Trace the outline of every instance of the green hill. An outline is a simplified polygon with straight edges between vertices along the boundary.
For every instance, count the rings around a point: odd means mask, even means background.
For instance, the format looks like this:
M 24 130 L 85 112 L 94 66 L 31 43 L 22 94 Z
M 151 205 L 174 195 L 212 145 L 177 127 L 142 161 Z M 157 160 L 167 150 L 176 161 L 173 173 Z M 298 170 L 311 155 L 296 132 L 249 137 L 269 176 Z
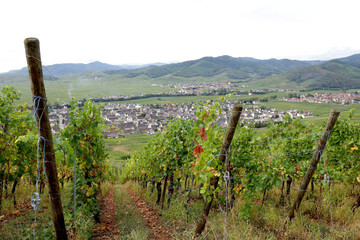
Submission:
M 166 76 L 170 78 L 175 77 L 189 78 L 198 77 L 206 77 L 208 78 L 215 77 L 221 74 L 224 75 L 231 80 L 243 79 L 259 79 L 285 72 L 298 67 L 311 65 L 321 63 L 316 61 L 301 61 L 284 59 L 280 60 L 275 59 L 261 60 L 250 58 L 235 58 L 228 56 L 222 56 L 220 57 L 206 57 L 196 60 L 188 61 L 180 63 L 169 64 L 161 66 L 156 66 L 137 69 L 126 73 L 126 77 L 136 77 L 142 75 L 152 78 L 158 78 Z M 116 73 L 120 74 L 123 73 L 119 71 Z
M 360 88 L 360 55 L 354 55 L 347 58 L 332 60 L 322 64 L 314 66 L 310 66 L 294 69 L 285 74 L 286 78 L 291 81 L 300 84 L 303 88 L 310 89 L 341 89 Z
M 257 87 L 282 88 L 304 90 L 323 90 L 346 89 L 356 89 L 360 88 L 360 53 L 346 58 L 331 60 L 320 64 L 295 68 L 287 72 L 262 79 L 255 80 L 249 84 L 252 86 Z
M 260 60 L 252 58 L 234 58 L 229 56 L 213 57 L 206 57 L 195 60 L 163 65 L 155 65 L 145 66 L 134 69 L 125 69 L 118 66 L 97 62 L 89 64 L 59 64 L 48 66 L 43 69 L 45 82 L 49 96 L 51 102 L 68 100 L 70 96 L 76 96 L 78 99 L 109 96 L 168 92 L 174 90 L 164 88 L 155 84 L 195 83 L 231 81 L 246 84 L 248 88 L 275 88 L 303 90 L 360 88 L 360 53 L 346 58 L 337 59 L 325 62 L 317 61 L 301 61 L 285 59 L 278 60 L 276 59 Z M 0 87 L 11 84 L 23 92 L 23 99 L 28 102 L 31 98 L 30 87 L 26 68 L 21 70 L 0 74 Z

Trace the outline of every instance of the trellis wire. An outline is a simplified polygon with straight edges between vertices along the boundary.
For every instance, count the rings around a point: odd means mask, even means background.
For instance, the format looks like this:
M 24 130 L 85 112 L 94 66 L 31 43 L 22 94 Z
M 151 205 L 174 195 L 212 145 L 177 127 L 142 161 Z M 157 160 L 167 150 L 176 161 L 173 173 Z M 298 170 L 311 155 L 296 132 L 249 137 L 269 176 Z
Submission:
M 213 193 L 215 199 L 218 204 L 219 208 L 222 213 L 224 221 L 224 239 L 226 240 L 228 239 L 227 224 L 227 218 L 229 210 L 229 205 L 228 207 L 229 201 L 229 187 L 231 193 L 232 189 L 230 187 L 231 175 L 229 169 L 230 162 L 229 159 L 228 154 L 231 150 L 231 143 L 228 145 L 225 144 L 225 137 L 222 144 L 222 147 L 225 147 L 225 154 L 221 154 L 215 155 L 218 156 L 225 155 L 225 169 L 223 177 L 224 178 L 224 182 L 225 188 L 224 186 L 225 204 L 225 211 L 222 209 L 220 204 L 217 200 L 216 195 L 217 194 Z M 240 113 L 240 115 L 242 111 L 237 111 L 232 113 L 232 115 Z M 208 160 L 208 165 L 210 164 L 215 157 L 215 156 L 209 161 Z M 236 129 L 237 125 L 234 127 L 228 127 L 231 128 Z
M 33 96 L 34 100 L 33 101 L 33 108 L 34 108 L 33 112 L 33 116 L 32 121 L 34 121 L 35 117 L 36 114 L 39 109 L 40 100 L 43 98 L 40 96 Z M 36 103 L 37 100 L 37 105 Z M 46 100 L 45 98 L 44 100 Z
M 42 136 L 41 137 L 40 130 L 42 129 L 40 126 L 41 120 L 45 110 L 48 106 L 46 97 L 45 99 L 39 96 L 33 96 L 34 100 L 33 104 L 33 115 L 32 122 L 37 116 L 38 120 L 38 129 L 39 135 L 37 143 L 37 167 L 36 188 L 36 192 L 32 194 L 31 195 L 31 204 L 34 209 L 34 218 L 33 235 L 35 240 L 36 238 L 36 221 L 37 223 L 36 214 L 37 210 L 40 203 L 40 196 L 38 191 L 38 187 L 41 175 L 40 168 L 40 158 L 39 160 L 40 153 L 40 143 L 42 140 L 43 144 L 42 145 L 43 149 L 41 152 L 42 153 L 42 157 L 41 159 L 42 163 L 43 175 L 45 175 L 45 163 L 52 163 L 56 164 L 57 161 L 45 161 L 46 152 L 45 150 L 46 142 L 54 142 L 50 140 L 49 140 Z M 43 100 L 46 102 L 44 108 L 40 109 L 39 106 L 41 100 Z M 40 116 L 38 116 L 38 111 L 42 109 Z M 50 196 L 48 197 L 51 199 L 57 199 Z M 47 131 L 51 131 L 51 129 L 47 129 Z
M 231 148 L 231 143 L 226 150 L 225 154 L 220 154 L 216 155 L 211 159 L 207 162 L 209 166 L 210 165 L 214 158 L 219 156 L 221 155 L 225 155 L 225 170 L 223 178 L 224 178 L 224 182 L 225 186 L 224 190 L 225 194 L 225 212 L 222 208 L 220 204 L 217 199 L 216 195 L 214 192 L 214 197 L 216 201 L 218 204 L 219 208 L 222 213 L 224 220 L 224 236 L 226 240 L 228 238 L 227 227 L 228 202 L 228 194 L 229 182 L 231 177 L 228 168 L 229 163 L 229 159 L 227 155 Z M 325 131 L 327 132 L 322 132 L 322 133 L 327 135 L 327 138 L 326 145 L 328 141 L 331 131 Z M 329 175 L 324 174 L 324 180 L 327 181 L 328 185 L 330 180 L 328 176 L 327 178 L 325 177 Z M 321 159 L 322 154 L 324 150 L 320 150 L 318 153 L 318 157 Z M 330 208 L 331 222 L 333 225 L 332 215 L 331 204 L 330 202 Z M 308 150 L 307 155 L 316 150 Z M 297 152 L 302 155 L 307 152 L 302 151 L 301 152 Z M 294 153 L 290 154 L 287 154 L 287 156 L 294 156 Z M 317 133 L 309 133 L 312 135 L 319 134 Z M 289 138 L 289 139 L 293 140 L 297 140 L 299 139 Z M 324 161 L 324 166 L 326 169 L 326 165 Z M 302 138 L 305 135 L 301 135 Z M 299 191 L 301 191 L 300 188 Z M 224 142 L 223 145 L 224 147 Z
M 191 194 L 193 191 L 192 187 L 193 189 L 194 177 L 192 174 L 191 179 L 191 184 L 189 184 L 190 186 L 190 188 L 186 190 L 190 191 L 189 192 L 189 196 L 187 200 L 187 223 L 188 221 L 189 213 L 191 198 Z
M 226 169 L 224 173 L 224 180 L 226 185 L 225 186 L 225 190 L 226 206 L 225 204 L 226 210 L 227 210 L 227 205 L 228 201 L 227 197 L 228 193 L 227 187 L 228 187 L 227 183 L 231 176 L 230 177 L 230 173 L 228 170 L 228 161 L 227 154 L 228 150 L 226 150 L 226 154 L 220 154 L 214 155 L 208 162 L 207 160 L 208 165 L 212 163 L 213 159 L 222 155 L 225 155 L 226 157 L 225 168 Z M 226 216 L 218 201 L 217 200 L 215 193 L 214 192 L 214 197 L 216 201 L 217 201 L 219 205 L 219 209 L 222 211 L 223 215 Z M 226 221 L 226 217 L 225 218 L 224 220 L 225 222 L 225 238 L 227 239 Z M 321 158 L 322 154 L 325 151 L 321 150 L 318 153 L 318 157 Z M 327 140 L 329 139 L 330 133 L 332 131 L 326 131 L 325 134 L 327 134 Z M 324 176 L 325 181 L 327 178 L 329 183 L 330 179 L 326 177 L 325 176 L 329 176 L 325 174 Z M 304 151 L 300 151 L 302 152 L 297 152 L 302 155 L 304 154 Z M 314 152 L 314 149 L 311 150 L 307 152 L 310 152 L 308 153 Z M 318 133 L 316 133 L 311 133 L 308 135 L 314 135 Z M 288 138 L 294 140 L 298 140 L 300 139 Z M 331 218 L 332 218 L 331 208 L 330 210 Z M 316 168 L 312 168 L 306 167 L 309 169 L 314 169 Z M 286 156 L 290 156 L 294 154 L 290 154 Z M 300 136 L 302 137 L 305 135 L 304 134 Z M 226 211 L 225 213 L 227 213 L 228 212 Z
M 324 170 L 325 168 L 324 180 L 328 186 L 329 188 L 329 192 L 330 190 L 330 177 L 326 170 L 327 169 L 326 167 L 326 163 L 328 162 L 324 161 Z M 331 205 L 331 201 L 329 201 L 329 210 L 331 223 L 332 231 L 334 239 L 335 239 L 335 233 L 333 229 L 333 217 Z M 330 135 L 331 131 L 328 131 L 327 134 L 327 138 L 326 143 L 324 148 L 324 150 L 328 142 Z
M 74 159 L 74 191 L 73 189 L 74 193 L 74 211 L 73 209 L 74 213 L 74 225 L 76 221 L 76 155 L 77 157 L 76 152 L 76 146 L 74 149 L 74 156 L 75 154 Z
M 42 66 L 43 67 L 44 67 L 46 71 L 51 75 L 49 76 L 56 79 L 55 75 L 47 68 L 47 66 L 42 64 L 42 60 L 35 57 L 34 56 L 26 55 L 26 57 L 35 59 L 36 60 L 40 62 Z M 56 81 L 60 86 L 64 91 L 65 89 L 63 85 L 62 85 L 60 81 Z
M 228 238 L 227 227 L 227 223 L 228 207 L 228 200 L 229 202 L 228 195 L 229 195 L 228 192 L 230 181 L 230 173 L 228 167 L 229 169 L 229 160 L 227 154 L 228 156 L 228 151 L 230 151 L 231 147 L 231 143 L 226 150 L 225 155 L 225 170 L 223 178 L 224 178 L 225 183 L 225 212 L 223 213 L 224 219 L 224 229 L 225 239 L 227 240 Z M 231 189 L 230 190 L 231 192 Z
M 34 224 L 33 231 L 34 239 L 36 239 L 36 214 L 38 206 L 40 203 L 40 199 L 38 190 L 38 186 L 40 179 L 41 176 L 39 164 L 40 141 L 42 140 L 43 142 L 42 161 L 43 169 L 43 173 L 45 176 L 45 148 L 46 142 L 47 140 L 42 136 L 40 136 L 40 129 L 39 131 L 39 136 L 37 144 L 37 167 L 36 188 L 36 192 L 32 194 L 31 195 L 31 204 L 34 209 Z M 34 98 L 33 114 L 33 118 L 32 121 L 35 119 L 37 111 L 39 110 L 39 105 L 41 100 L 45 100 L 46 103 L 47 99 L 40 97 L 42 96 L 33 96 Z M 39 129 L 40 127 L 40 122 L 44 112 L 44 109 L 39 117 L 38 115 Z M 36 105 L 36 100 L 38 101 Z M 45 104 L 46 108 L 47 104 Z

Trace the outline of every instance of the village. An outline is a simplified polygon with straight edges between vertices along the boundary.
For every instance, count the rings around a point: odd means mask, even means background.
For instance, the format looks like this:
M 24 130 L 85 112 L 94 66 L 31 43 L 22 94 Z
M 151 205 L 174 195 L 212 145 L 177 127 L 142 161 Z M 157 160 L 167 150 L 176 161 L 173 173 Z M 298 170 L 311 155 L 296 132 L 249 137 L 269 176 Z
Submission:
M 124 104 L 114 103 L 107 103 L 102 111 L 103 117 L 109 129 L 102 133 L 109 138 L 117 138 L 128 134 L 139 133 L 154 134 L 158 131 L 162 131 L 169 123 L 172 119 L 196 119 L 196 107 L 199 103 L 167 104 L 155 104 L 145 105 L 125 103 Z M 259 127 L 266 126 L 269 120 L 276 122 L 282 121 L 287 113 L 293 118 L 308 118 L 313 116 L 311 112 L 298 112 L 295 108 L 288 111 L 278 111 L 273 108 L 258 107 L 257 105 L 244 105 L 246 106 L 242 112 L 240 120 L 243 124 L 252 123 Z M 65 128 L 69 121 L 68 110 L 65 106 L 64 108 L 52 108 L 49 115 L 53 132 L 55 133 Z M 223 127 L 227 127 L 231 114 L 232 104 L 228 101 L 221 103 L 222 113 L 218 119 L 217 124 Z M 214 104 L 212 101 L 208 104 Z
M 211 95 L 224 95 L 230 93 L 235 93 L 239 95 L 246 95 L 263 94 L 271 92 L 292 92 L 292 90 L 282 89 L 258 89 L 246 90 L 242 89 L 249 85 L 239 83 L 229 82 L 212 82 L 210 83 L 187 83 L 165 84 L 157 84 L 155 83 L 151 84 L 151 87 L 158 87 L 170 90 L 166 92 L 159 92 L 148 94 L 117 95 L 111 96 L 106 96 L 98 98 L 91 98 L 91 100 L 98 102 L 123 101 L 133 100 L 136 99 L 154 97 L 177 96 L 188 96 Z
M 347 104 L 352 104 L 360 101 L 360 95 L 356 92 L 352 93 L 316 93 L 312 95 L 313 94 L 291 94 L 287 97 L 283 97 L 283 101 L 294 102 L 302 102 L 323 103 L 336 103 L 344 105 Z
M 219 91 L 225 91 L 223 90 L 234 91 L 240 91 L 241 88 L 244 88 L 248 86 L 248 85 L 243 84 L 239 84 L 231 82 L 213 82 L 209 83 L 186 83 L 158 84 L 153 84 L 150 86 L 155 87 L 160 87 L 169 89 L 173 89 L 172 88 L 176 89 L 175 91 L 171 91 L 170 94 L 188 94 L 203 95 L 211 93 L 215 93 Z

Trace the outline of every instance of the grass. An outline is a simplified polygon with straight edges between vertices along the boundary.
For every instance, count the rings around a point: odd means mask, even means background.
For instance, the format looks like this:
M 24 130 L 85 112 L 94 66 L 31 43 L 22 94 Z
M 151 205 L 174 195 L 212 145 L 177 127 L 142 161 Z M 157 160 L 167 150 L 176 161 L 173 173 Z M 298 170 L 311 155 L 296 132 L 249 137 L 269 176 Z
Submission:
M 142 94 L 157 93 L 173 91 L 175 89 L 170 89 L 151 86 L 152 82 L 142 78 L 119 78 L 119 76 L 115 76 L 104 74 L 102 72 L 103 77 L 96 80 L 93 79 L 97 73 L 65 75 L 56 80 L 44 80 L 48 100 L 52 104 L 55 102 L 64 103 L 70 101 L 70 96 L 75 97 L 79 100 L 85 98 L 95 98 L 107 96 L 123 95 Z M 0 90 L 6 85 L 11 85 L 21 91 L 22 95 L 19 102 L 25 102 L 31 105 L 32 101 L 32 95 L 30 87 L 30 81 L 28 77 L 24 75 L 22 76 L 0 76 Z
M 137 134 L 133 134 L 127 135 L 123 138 L 113 139 L 106 139 L 105 149 L 106 151 L 109 155 L 109 160 L 112 162 L 123 161 L 128 158 L 131 154 L 142 149 L 145 144 L 150 140 L 152 136 L 147 134 L 139 133 Z
M 316 116 L 328 116 L 331 110 L 335 109 L 340 111 L 343 112 L 348 111 L 353 108 L 357 109 L 357 114 L 359 117 L 360 113 L 360 105 L 359 103 L 350 105 L 330 104 L 322 103 L 313 103 L 305 102 L 297 103 L 278 101 L 273 101 L 275 102 L 271 102 L 260 104 L 268 107 L 272 107 L 278 110 L 289 110 L 293 108 L 297 109 L 299 111 L 304 111 L 306 110 L 312 112 Z
M 22 179 L 17 188 L 15 194 L 17 202 L 17 208 L 14 208 L 12 201 L 12 197 L 4 198 L 1 214 L 3 218 L 0 223 L 0 239 L 33 239 L 33 230 L 35 227 L 35 235 L 41 239 L 55 239 L 55 234 L 52 219 L 51 207 L 47 187 L 45 187 L 45 192 L 40 195 L 40 204 L 38 207 L 36 217 L 36 225 L 34 221 L 35 213 L 30 204 L 30 198 L 32 193 L 35 192 L 35 186 L 28 184 L 28 180 Z M 72 207 L 69 203 L 70 198 L 68 198 L 70 190 L 65 184 L 64 189 L 61 189 L 62 198 L 66 228 L 70 230 L 72 219 L 69 213 L 72 211 Z M 81 216 L 81 211 L 79 211 L 78 220 L 82 227 L 77 233 L 78 239 L 86 239 L 91 232 L 92 220 L 85 216 Z M 70 237 L 73 236 L 71 232 L 69 232 Z
M 122 230 L 119 236 L 119 239 L 127 239 L 132 240 L 134 239 L 139 240 L 143 240 L 147 239 L 151 235 L 148 231 L 145 223 L 139 213 L 134 207 L 132 201 L 129 196 L 127 192 L 122 185 L 115 185 L 114 190 L 114 201 L 118 209 L 117 214 L 117 219 L 118 219 L 117 223 L 121 230 Z
M 360 191 L 360 186 L 355 187 L 355 191 L 353 193 L 351 184 L 340 184 L 332 185 L 331 190 L 323 190 L 321 198 L 318 191 L 319 186 L 315 184 L 315 189 L 314 194 L 307 193 L 303 201 L 299 211 L 292 223 L 286 226 L 286 231 L 284 231 L 284 224 L 288 214 L 288 210 L 287 206 L 281 206 L 278 202 L 280 196 L 280 192 L 279 188 L 272 189 L 268 194 L 264 205 L 261 205 L 262 195 L 260 192 L 254 200 L 254 206 L 251 210 L 251 217 L 245 220 L 241 216 L 241 208 L 244 202 L 238 197 L 231 212 L 226 216 L 226 230 L 228 239 L 305 239 L 313 239 L 317 240 L 330 239 L 360 239 L 360 208 L 353 214 L 351 211 L 351 207 Z M 187 214 L 185 206 L 185 200 L 182 194 L 178 192 L 170 207 L 163 210 L 158 209 L 162 215 L 161 219 L 164 225 L 174 230 L 174 239 L 191 239 L 194 230 L 202 210 L 202 206 L 203 202 L 196 193 L 191 203 L 190 218 Z M 205 231 L 201 239 L 225 239 L 225 223 L 223 214 L 214 203 L 208 219 Z M 142 189 L 138 183 L 128 183 L 131 188 L 149 202 L 154 204 L 156 197 L 156 188 L 151 195 L 150 186 L 146 189 Z M 291 199 L 293 202 L 299 186 L 299 182 L 292 186 L 291 195 Z
M 102 182 L 100 186 L 101 198 L 102 196 L 102 198 L 106 196 L 112 186 L 112 183 L 108 181 L 104 181 L 106 182 Z
M 35 227 L 36 239 L 55 239 L 55 231 L 53 225 L 51 208 L 47 188 L 45 188 L 45 193 L 40 195 L 41 200 L 36 215 L 36 225 L 34 222 L 34 211 L 30 204 L 30 196 L 35 190 L 34 186 L 30 186 L 23 180 L 19 185 L 16 192 L 17 208 L 13 208 L 12 197 L 4 198 L 3 207 L 0 216 L 0 239 L 34 239 L 33 231 Z M 114 200 L 119 209 L 118 216 L 118 223 L 122 230 L 120 239 L 148 239 L 149 234 L 143 221 L 140 215 L 131 204 L 132 203 L 125 189 L 119 185 L 115 185 L 114 190 Z M 73 226 L 73 220 L 70 213 L 72 212 L 72 202 L 70 202 L 70 188 L 66 184 L 62 192 L 62 198 L 65 222 L 69 238 L 72 239 L 86 240 L 91 238 L 92 229 L 94 225 L 93 216 L 89 215 L 86 210 L 80 207 L 77 209 L 76 226 L 76 237 L 71 230 Z M 108 191 L 112 187 L 112 183 L 104 181 L 101 185 L 102 196 L 105 196 Z
M 132 182 L 127 182 L 127 185 L 136 193 L 149 203 L 153 205 L 161 215 L 161 220 L 164 226 L 168 227 L 173 230 L 173 239 L 191 239 L 193 231 L 196 225 L 200 218 L 200 214 L 203 206 L 201 201 L 197 201 L 201 198 L 197 190 L 192 191 L 192 200 L 190 204 L 187 204 L 186 201 L 188 197 L 188 192 L 183 192 L 185 191 L 175 193 L 174 197 L 172 198 L 170 206 L 167 203 L 167 197 L 166 199 L 166 203 L 164 203 L 164 209 L 162 210 L 159 205 L 155 205 L 157 197 L 157 193 L 156 188 L 152 191 L 152 186 L 148 185 L 147 189 L 145 191 L 138 183 Z
M 0 216 L 2 216 L 0 222 L 0 239 L 34 239 L 33 234 L 33 230 L 35 227 L 36 239 L 55 239 L 55 230 L 53 224 L 51 205 L 47 188 L 45 186 L 45 192 L 40 195 L 40 204 L 36 213 L 36 224 L 34 224 L 34 220 L 35 214 L 33 209 L 30 204 L 30 197 L 33 192 L 35 192 L 35 186 L 27 184 L 29 180 L 23 178 L 19 184 L 15 194 L 17 201 L 17 208 L 14 208 L 12 201 L 12 197 L 4 198 L 3 207 Z M 95 223 L 93 215 L 88 212 L 90 211 L 79 205 L 76 210 L 76 235 L 72 230 L 74 224 L 72 215 L 73 209 L 71 189 L 73 184 L 67 182 L 61 190 L 61 197 L 63 206 L 63 210 L 66 228 L 70 239 L 86 240 L 90 238 Z M 104 197 L 112 185 L 110 182 L 106 181 L 101 184 L 101 192 Z
M 187 103 L 194 102 L 196 103 L 201 102 L 205 102 L 209 100 L 218 101 L 220 96 L 218 95 L 211 95 L 207 96 L 202 95 L 198 96 L 174 96 L 158 97 L 154 97 L 142 99 L 138 99 L 125 101 L 118 101 L 118 103 L 122 103 L 151 104 L 164 104 L 171 103 L 169 104 L 176 103 L 174 104 L 183 103 Z M 276 95 L 277 99 L 281 98 L 286 95 L 286 93 L 280 92 L 271 92 L 273 93 L 261 94 L 257 95 L 237 94 L 232 94 L 231 100 L 234 101 L 250 101 L 262 99 L 267 99 Z

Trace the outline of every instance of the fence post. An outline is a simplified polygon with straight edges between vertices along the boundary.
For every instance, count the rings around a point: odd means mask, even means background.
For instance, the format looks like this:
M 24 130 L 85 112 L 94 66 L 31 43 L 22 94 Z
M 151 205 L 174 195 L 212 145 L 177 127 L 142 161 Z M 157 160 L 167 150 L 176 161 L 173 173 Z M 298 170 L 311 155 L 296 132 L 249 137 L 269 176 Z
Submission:
M 289 214 L 289 218 L 290 222 L 294 217 L 295 213 L 299 208 L 302 200 L 304 196 L 306 190 L 308 186 L 317 167 L 317 165 L 325 148 L 327 142 L 329 138 L 331 132 L 339 116 L 340 112 L 335 110 L 332 110 L 329 117 L 321 137 L 308 168 L 308 169 L 302 181 L 295 200 L 290 210 Z
M 219 156 L 219 160 L 223 163 L 225 163 L 226 159 L 226 154 L 230 147 L 240 116 L 241 115 L 242 107 L 240 104 L 234 104 L 232 112 L 232 114 L 226 134 L 224 138 L 223 144 L 221 148 Z M 204 205 L 203 212 L 201 216 L 201 218 L 196 228 L 194 238 L 196 238 L 201 234 L 205 227 L 206 222 L 209 214 L 212 202 L 215 196 L 211 195 L 210 201 L 206 201 Z M 220 177 L 214 177 L 210 179 L 210 184 L 216 189 L 218 184 L 219 178 Z
M 42 66 L 40 52 L 39 40 L 35 38 L 28 38 L 24 40 L 27 61 L 33 99 L 36 103 L 36 111 L 39 136 L 41 137 L 41 142 L 40 146 L 44 146 L 45 150 L 45 172 L 47 177 L 54 225 L 55 226 L 56 236 L 58 240 L 66 240 L 68 239 L 64 221 L 63 210 L 61 199 L 60 189 L 57 172 L 56 163 L 52 138 L 52 134 L 48 114 L 46 95 L 43 79 Z

